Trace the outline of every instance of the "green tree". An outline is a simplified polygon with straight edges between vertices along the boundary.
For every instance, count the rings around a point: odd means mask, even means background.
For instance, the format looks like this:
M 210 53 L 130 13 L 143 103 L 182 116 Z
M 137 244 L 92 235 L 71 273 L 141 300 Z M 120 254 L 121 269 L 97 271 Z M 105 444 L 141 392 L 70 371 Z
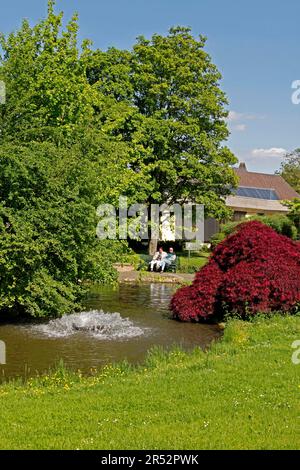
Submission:
M 226 98 L 219 85 L 221 76 L 205 49 L 205 38 L 195 39 L 188 28 L 178 27 L 171 29 L 167 36 L 154 35 L 150 41 L 141 36 L 130 55 L 127 51 L 111 49 L 105 54 L 100 51 L 94 53 L 88 75 L 91 83 L 103 93 L 114 97 L 132 110 L 124 114 L 125 118 L 118 130 L 132 149 L 131 169 L 144 176 L 148 183 L 149 192 L 146 199 L 148 204 L 169 202 L 190 201 L 205 204 L 206 214 L 220 219 L 229 214 L 223 201 L 237 182 L 231 166 L 236 162 L 236 158 L 224 144 L 228 136 Z
M 300 194 L 300 149 L 296 149 L 296 150 L 289 154 L 287 154 L 284 160 L 281 165 L 281 167 L 278 173 L 281 174 L 284 179 Z
M 194 39 L 187 28 L 173 28 L 167 37 L 156 35 L 149 41 L 141 37 L 132 51 L 92 51 L 90 42 L 85 41 L 80 49 L 78 45 L 78 20 L 76 14 L 63 30 L 63 14 L 54 14 L 54 0 L 48 0 L 48 16 L 32 28 L 25 20 L 20 30 L 1 39 L 0 79 L 6 82 L 7 102 L 0 109 L 0 312 L 19 313 L 35 316 L 60 315 L 78 308 L 87 281 L 104 282 L 116 278 L 111 264 L 127 250 L 126 244 L 114 241 L 99 242 L 95 235 L 97 206 L 102 202 L 117 205 L 120 194 L 127 195 L 130 202 L 162 203 L 188 200 L 204 203 L 208 214 L 221 218 L 226 214 L 224 199 L 236 182 L 231 166 L 236 159 L 223 143 L 228 136 L 225 107 L 226 99 L 219 86 L 220 75 L 204 48 L 205 38 Z
M 75 14 L 65 31 L 62 27 L 63 16 L 54 14 L 54 1 L 48 1 L 48 17 L 31 28 L 25 20 L 20 30 L 0 39 L 3 51 L 0 67 L 0 78 L 5 81 L 7 93 L 6 104 L 0 107 L 0 311 L 34 316 L 61 315 L 79 307 L 86 281 L 111 282 L 117 276 L 111 265 L 127 250 L 125 243 L 113 241 L 100 242 L 96 237 L 97 216 L 96 209 L 100 203 L 112 203 L 116 205 L 120 194 L 126 190 L 131 197 L 140 190 L 144 198 L 140 175 L 130 168 L 131 150 L 126 142 L 117 137 L 117 131 L 126 107 L 111 96 L 106 96 L 88 82 L 86 72 L 90 54 L 89 42 L 85 43 L 80 53 L 77 44 L 77 18 Z
M 83 160 L 81 153 L 68 149 L 59 149 L 52 143 L 32 143 L 27 145 L 5 144 L 0 148 L 0 311 L 34 316 L 59 315 L 70 312 L 78 307 L 78 301 L 84 293 L 83 285 L 85 281 L 101 282 L 115 280 L 115 273 L 112 267 L 114 252 L 109 249 L 109 242 L 101 242 L 96 239 L 95 228 L 97 223 L 96 218 L 95 203 L 98 198 L 95 189 L 95 169 L 89 159 Z
M 11 34 L 7 38 L 1 35 L 1 43 L 3 54 L 0 65 L 0 79 L 5 81 L 7 94 L 6 104 L 0 107 L 0 141 L 5 142 L 54 142 L 58 147 L 71 148 L 75 145 L 85 155 L 89 154 L 90 158 L 98 169 L 98 184 L 105 187 L 105 192 L 98 191 L 99 195 L 106 194 L 106 201 L 116 204 L 119 196 L 126 190 L 129 196 L 147 190 L 147 185 L 142 185 L 142 178 L 130 165 L 132 158 L 132 150 L 125 140 L 121 138 L 119 128 L 123 128 L 128 114 L 133 112 L 128 106 L 110 94 L 104 94 L 100 88 L 92 85 L 86 77 L 92 54 L 89 41 L 84 41 L 80 52 L 78 45 L 78 19 L 76 14 L 63 30 L 63 13 L 54 14 L 54 0 L 48 0 L 48 16 L 32 28 L 25 20 L 20 30 Z
M 0 69 L 0 77 L 6 84 L 7 99 L 6 105 L 1 107 L 0 112 L 1 139 L 28 141 L 37 140 L 41 141 L 53 140 L 60 144 L 62 140 L 70 138 L 74 129 L 89 124 L 93 114 L 93 106 L 99 98 L 99 94 L 93 92 L 86 79 L 85 64 L 85 59 L 89 52 L 89 43 L 85 42 L 80 54 L 77 44 L 78 20 L 76 14 L 67 25 L 66 30 L 62 30 L 63 13 L 56 15 L 54 11 L 54 0 L 48 0 L 48 17 L 33 27 L 29 26 L 28 20 L 24 20 L 21 28 L 7 37 L 1 35 L 1 45 L 3 52 Z

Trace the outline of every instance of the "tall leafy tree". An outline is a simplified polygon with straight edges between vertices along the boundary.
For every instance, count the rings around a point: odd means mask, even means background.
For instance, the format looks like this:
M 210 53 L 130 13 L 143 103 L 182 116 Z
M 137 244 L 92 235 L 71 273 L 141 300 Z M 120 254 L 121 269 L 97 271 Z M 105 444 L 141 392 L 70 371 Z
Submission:
M 171 29 L 166 37 L 155 34 L 150 41 L 140 36 L 131 53 L 112 49 L 105 53 L 99 51 L 94 54 L 88 74 L 91 83 L 96 86 L 105 94 L 113 96 L 127 106 L 131 106 L 132 112 L 128 110 L 119 129 L 124 139 L 132 148 L 131 168 L 150 181 L 149 192 L 146 200 L 148 204 L 181 201 L 191 201 L 205 204 L 207 215 L 222 218 L 228 214 L 224 201 L 225 197 L 237 183 L 231 167 L 237 160 L 224 143 L 228 137 L 226 101 L 226 96 L 220 88 L 221 75 L 205 50 L 205 37 L 194 38 L 189 28 L 177 27 Z
M 91 53 L 89 43 L 85 42 L 80 52 L 77 43 L 77 16 L 73 17 L 66 29 L 62 28 L 63 15 L 54 13 L 54 2 L 50 0 L 48 4 L 48 16 L 32 28 L 25 20 L 20 30 L 0 39 L 3 52 L 0 65 L 0 78 L 5 81 L 7 93 L 6 105 L 0 105 L 0 312 L 29 314 L 33 316 L 56 315 L 67 313 L 78 307 L 85 281 L 106 282 L 116 278 L 111 264 L 122 256 L 124 244 L 113 242 L 100 242 L 96 237 L 96 208 L 101 203 L 117 203 L 119 196 L 126 189 L 132 195 L 141 188 L 140 176 L 129 167 L 131 152 L 127 143 L 116 138 L 121 116 L 128 111 L 114 97 L 105 95 L 87 81 L 86 69 Z
M 0 311 L 24 313 L 35 316 L 60 315 L 75 309 L 82 294 L 82 283 L 89 280 L 100 282 L 114 279 L 112 262 L 125 246 L 117 243 L 98 243 L 95 237 L 96 208 L 100 202 L 117 204 L 120 194 L 128 195 L 130 202 L 162 203 L 189 200 L 205 204 L 209 215 L 223 217 L 226 212 L 224 198 L 236 181 L 230 166 L 236 159 L 223 144 L 229 134 L 226 125 L 226 98 L 219 86 L 220 75 L 204 48 L 205 38 L 195 39 L 187 28 L 173 28 L 167 37 L 156 35 L 149 41 L 140 37 L 132 51 L 92 51 L 90 43 L 86 40 L 80 49 L 78 45 L 78 23 L 76 14 L 64 30 L 63 15 L 54 13 L 54 0 L 48 0 L 48 17 L 32 27 L 25 20 L 20 30 L 0 39 L 3 53 L 0 62 L 0 79 L 6 82 L 7 102 L 0 109 Z
M 86 77 L 92 54 L 90 41 L 84 41 L 80 51 L 78 44 L 78 19 L 76 14 L 63 30 L 63 13 L 55 14 L 54 10 L 55 0 L 48 0 L 48 17 L 32 27 L 25 20 L 19 31 L 12 33 L 7 37 L 1 35 L 1 43 L 3 54 L 0 64 L 0 79 L 5 80 L 7 95 L 6 106 L 0 106 L 0 141 L 29 142 L 41 142 L 50 141 L 61 147 L 71 147 L 75 145 L 84 155 L 88 154 L 98 168 L 98 180 L 105 184 L 107 202 L 116 202 L 119 194 L 127 190 L 128 194 L 143 191 L 142 178 L 130 166 L 132 152 L 128 144 L 119 138 L 119 128 L 123 126 L 131 110 L 113 95 L 105 93 L 98 87 L 92 85 Z M 98 190 L 99 195 L 103 196 L 103 191 Z
M 1 138 L 29 141 L 39 141 L 52 140 L 59 144 L 67 140 L 71 141 L 74 129 L 90 124 L 93 114 L 95 105 L 99 105 L 100 96 L 89 85 L 86 79 L 86 69 L 85 64 L 89 51 L 89 42 L 85 40 L 80 51 L 78 47 L 78 18 L 75 14 L 64 30 L 62 27 L 63 13 L 55 14 L 54 9 L 55 0 L 48 0 L 48 16 L 32 27 L 27 20 L 23 21 L 21 28 L 6 37 L 2 34 L 0 38 L 0 42 L 3 52 L 0 64 L 0 78 L 5 81 L 7 98 L 6 105 L 0 108 L 0 120 Z

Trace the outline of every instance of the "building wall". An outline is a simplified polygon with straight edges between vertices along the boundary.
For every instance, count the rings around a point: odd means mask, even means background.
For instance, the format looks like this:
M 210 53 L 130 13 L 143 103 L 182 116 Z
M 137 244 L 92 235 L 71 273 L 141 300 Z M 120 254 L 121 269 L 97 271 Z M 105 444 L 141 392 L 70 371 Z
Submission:
M 209 219 L 205 219 L 204 228 L 204 236 L 205 242 L 209 242 L 211 239 L 211 237 L 220 231 L 220 224 L 216 219 L 212 218 L 207 218 Z

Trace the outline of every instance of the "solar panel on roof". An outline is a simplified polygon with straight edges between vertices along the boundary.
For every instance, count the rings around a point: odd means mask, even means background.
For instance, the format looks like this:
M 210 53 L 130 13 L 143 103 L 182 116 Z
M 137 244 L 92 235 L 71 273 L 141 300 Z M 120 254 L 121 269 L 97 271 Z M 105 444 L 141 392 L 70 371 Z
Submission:
M 279 199 L 275 190 L 271 189 L 255 188 L 239 187 L 236 192 L 237 197 L 238 196 L 252 198 L 268 200 L 279 200 Z

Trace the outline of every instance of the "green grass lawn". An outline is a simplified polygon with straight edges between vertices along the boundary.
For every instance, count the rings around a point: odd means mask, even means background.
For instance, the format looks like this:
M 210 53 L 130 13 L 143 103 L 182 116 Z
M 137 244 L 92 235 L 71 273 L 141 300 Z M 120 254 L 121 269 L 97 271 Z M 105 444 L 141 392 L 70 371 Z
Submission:
M 29 381 L 26 386 L 11 383 L 0 387 L 1 424 L 0 429 L 0 449 L 7 449 L 251 449 L 300 449 L 300 409 L 299 405 L 300 367 L 292 364 L 292 342 L 300 338 L 300 317 L 282 317 L 276 316 L 271 319 L 257 319 L 249 324 L 234 319 L 227 324 L 223 340 L 214 344 L 208 352 L 204 353 L 198 349 L 188 355 L 176 349 L 168 354 L 158 351 L 151 352 L 144 366 L 139 368 L 131 368 L 127 365 L 106 367 L 102 372 L 94 373 L 88 378 L 66 372 L 62 369 L 51 375 Z
M 178 270 L 179 273 L 194 273 L 198 271 L 207 263 L 209 255 L 209 253 L 205 254 L 200 254 L 197 256 L 193 255 L 189 258 L 186 254 L 184 256 L 180 255 L 180 262 Z

